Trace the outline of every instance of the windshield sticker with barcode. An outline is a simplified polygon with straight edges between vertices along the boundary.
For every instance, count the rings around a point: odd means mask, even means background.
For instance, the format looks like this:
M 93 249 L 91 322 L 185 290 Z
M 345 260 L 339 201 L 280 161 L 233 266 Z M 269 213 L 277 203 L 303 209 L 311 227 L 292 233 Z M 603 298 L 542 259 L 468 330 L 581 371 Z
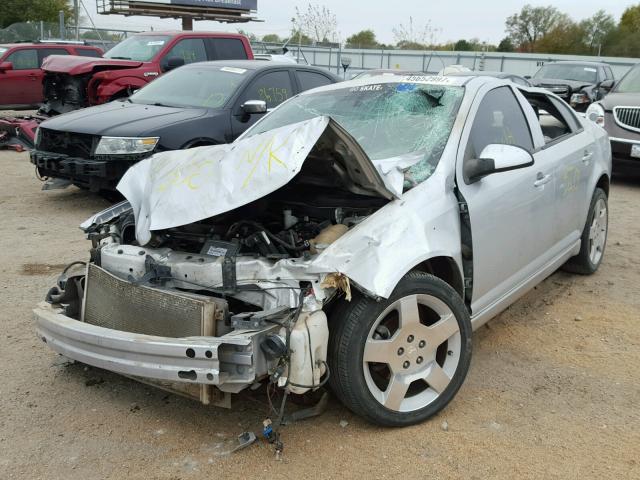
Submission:
M 165 44 L 165 41 L 161 40 L 159 41 L 151 41 L 147 42 L 147 46 L 161 46 Z

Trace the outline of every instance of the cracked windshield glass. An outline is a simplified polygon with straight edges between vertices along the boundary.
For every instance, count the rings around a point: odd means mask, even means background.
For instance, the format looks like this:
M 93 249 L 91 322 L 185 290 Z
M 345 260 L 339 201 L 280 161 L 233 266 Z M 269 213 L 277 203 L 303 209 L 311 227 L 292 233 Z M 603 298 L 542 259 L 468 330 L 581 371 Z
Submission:
M 299 96 L 284 104 L 249 131 L 248 137 L 287 125 L 307 120 L 319 116 L 330 116 L 351 134 L 373 161 L 403 156 L 423 156 L 420 160 L 405 171 L 405 191 L 429 178 L 437 165 L 446 145 L 464 93 L 464 88 L 455 86 L 443 86 L 409 83 L 384 83 L 332 90 Z

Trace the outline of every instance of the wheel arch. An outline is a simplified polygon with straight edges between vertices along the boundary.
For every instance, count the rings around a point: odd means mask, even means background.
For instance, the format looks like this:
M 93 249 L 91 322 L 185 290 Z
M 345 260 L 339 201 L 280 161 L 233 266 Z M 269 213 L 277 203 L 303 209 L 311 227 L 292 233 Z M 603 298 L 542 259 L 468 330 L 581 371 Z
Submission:
M 449 285 L 464 299 L 464 280 L 460 268 L 454 258 L 445 256 L 436 256 L 420 262 L 409 271 L 417 271 L 431 274 L 444 281 Z
M 603 190 L 607 196 L 608 197 L 609 197 L 610 185 L 610 180 L 608 175 L 607 174 L 603 174 L 599 179 L 596 185 L 596 188 L 599 188 Z

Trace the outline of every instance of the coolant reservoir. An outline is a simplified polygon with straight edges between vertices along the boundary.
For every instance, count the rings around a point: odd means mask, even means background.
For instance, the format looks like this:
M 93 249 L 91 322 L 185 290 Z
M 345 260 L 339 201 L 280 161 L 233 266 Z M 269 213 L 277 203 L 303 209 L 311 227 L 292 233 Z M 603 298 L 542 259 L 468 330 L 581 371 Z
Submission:
M 302 394 L 312 389 L 310 387 L 319 385 L 322 377 L 326 371 L 325 363 L 327 358 L 327 349 L 329 334 L 326 314 L 321 310 L 312 313 L 303 311 L 291 332 L 290 343 L 290 361 L 288 374 L 289 378 L 290 392 L 297 394 Z M 296 386 L 291 384 L 301 385 Z

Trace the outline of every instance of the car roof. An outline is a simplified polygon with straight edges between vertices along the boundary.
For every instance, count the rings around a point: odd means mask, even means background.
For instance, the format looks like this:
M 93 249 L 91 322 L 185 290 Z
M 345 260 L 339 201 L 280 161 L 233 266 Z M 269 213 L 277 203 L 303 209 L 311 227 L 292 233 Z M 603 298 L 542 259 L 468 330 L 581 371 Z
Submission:
M 55 47 L 66 46 L 70 47 L 87 48 L 99 48 L 94 46 L 86 44 L 78 43 L 56 42 L 52 41 L 50 42 L 29 42 L 7 43 L 0 43 L 0 47 L 6 48 L 27 47 L 41 47 L 45 48 L 54 46 Z
M 164 31 L 150 31 L 140 32 L 133 35 L 136 36 L 177 36 L 177 35 L 190 37 L 207 36 L 220 36 L 228 38 L 247 38 L 243 35 L 238 33 L 225 32 L 217 31 L 191 31 L 169 30 Z
M 603 62 L 583 61 L 572 60 L 570 61 L 558 61 L 548 62 L 544 65 L 543 66 L 555 64 L 574 65 L 579 65 L 602 66 L 611 66 L 608 64 Z
M 219 60 L 215 61 L 211 61 L 191 63 L 179 68 L 188 68 L 196 66 L 225 67 L 236 68 L 255 71 L 276 68 L 285 68 L 307 70 L 312 70 L 328 74 L 335 77 L 336 76 L 324 68 L 305 65 L 296 64 L 288 62 L 284 62 L 257 60 Z

